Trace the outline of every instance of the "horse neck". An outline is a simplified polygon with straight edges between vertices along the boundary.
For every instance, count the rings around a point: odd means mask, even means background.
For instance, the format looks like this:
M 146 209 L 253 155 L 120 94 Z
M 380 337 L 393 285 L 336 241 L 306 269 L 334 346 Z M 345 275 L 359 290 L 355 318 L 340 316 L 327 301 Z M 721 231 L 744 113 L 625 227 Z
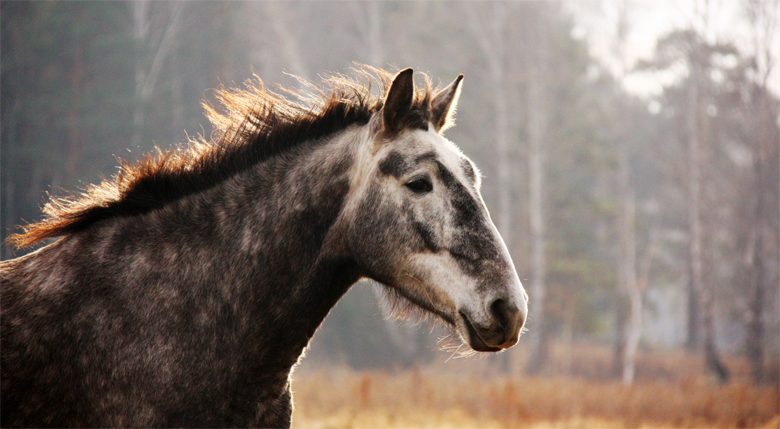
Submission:
M 234 286 L 244 289 L 254 304 L 253 317 L 264 341 L 272 346 L 275 355 L 280 356 L 279 344 L 293 344 L 290 354 L 280 365 L 293 364 L 328 312 L 359 276 L 341 241 L 344 235 L 337 226 L 349 188 L 349 174 L 353 164 L 352 148 L 356 132 L 352 130 L 340 133 L 327 141 L 303 146 L 291 153 L 268 160 L 225 184 L 218 210 L 222 210 L 226 226 L 222 258 L 245 266 L 244 283 Z
M 340 233 L 334 230 L 349 188 L 349 174 L 352 164 L 350 133 L 344 132 L 328 141 L 302 146 L 288 153 L 278 155 L 203 192 L 185 197 L 159 210 L 132 218 L 118 218 L 100 231 L 102 252 L 95 252 L 109 264 L 126 264 L 123 275 L 130 279 L 147 279 L 151 271 L 159 275 L 150 286 L 158 296 L 189 296 L 200 311 L 215 317 L 226 308 L 232 309 L 231 326 L 219 328 L 236 331 L 237 347 L 252 348 L 243 352 L 256 368 L 251 376 L 286 375 L 330 309 L 359 277 L 350 260 L 339 248 Z M 114 254 L 111 249 L 123 249 Z

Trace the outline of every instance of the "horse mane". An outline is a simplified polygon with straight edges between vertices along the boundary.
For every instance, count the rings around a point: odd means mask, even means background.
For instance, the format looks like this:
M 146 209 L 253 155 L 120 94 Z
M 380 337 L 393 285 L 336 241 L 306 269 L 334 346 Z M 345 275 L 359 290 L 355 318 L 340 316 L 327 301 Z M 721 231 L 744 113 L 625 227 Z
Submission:
M 77 232 L 103 219 L 119 216 L 132 216 L 158 209 L 175 200 L 207 189 L 265 160 L 308 142 L 315 144 L 330 135 L 355 124 L 365 125 L 382 106 L 393 77 L 388 71 L 360 65 L 355 70 L 355 78 L 339 74 L 326 76 L 318 86 L 298 77 L 302 89 L 290 89 L 279 86 L 279 92 L 268 91 L 260 77 L 245 82 L 245 89 L 216 89 L 217 107 L 205 100 L 203 104 L 206 115 L 215 130 L 211 142 L 200 136 L 165 152 L 157 146 L 154 152 L 145 154 L 132 165 L 120 159 L 119 172 L 98 184 L 87 186 L 82 192 L 62 197 L 51 196 L 43 208 L 44 220 L 23 226 L 23 232 L 11 235 L 7 241 L 19 248 L 26 247 L 44 240 Z M 424 74 L 425 86 L 416 90 L 412 111 L 408 116 L 407 127 L 425 127 L 430 117 L 432 90 L 430 79 Z M 372 82 L 379 82 L 379 94 L 372 94 Z

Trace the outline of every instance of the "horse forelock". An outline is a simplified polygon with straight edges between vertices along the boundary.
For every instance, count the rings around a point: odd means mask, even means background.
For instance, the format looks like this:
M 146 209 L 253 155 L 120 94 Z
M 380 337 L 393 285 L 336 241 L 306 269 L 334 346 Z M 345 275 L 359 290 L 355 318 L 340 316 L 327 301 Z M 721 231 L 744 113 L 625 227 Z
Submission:
M 305 144 L 313 144 L 324 141 L 326 137 L 354 125 L 367 125 L 383 105 L 384 97 L 390 86 L 393 76 L 387 71 L 367 66 L 358 66 L 354 71 L 354 77 L 337 74 L 326 76 L 319 85 L 298 77 L 301 89 L 292 89 L 279 86 L 278 92 L 268 90 L 259 76 L 245 83 L 245 88 L 219 89 L 215 91 L 216 105 L 204 101 L 205 114 L 215 130 L 210 142 L 201 135 L 167 151 L 156 148 L 154 153 L 147 153 L 132 165 L 120 160 L 119 172 L 98 184 L 89 186 L 80 193 L 63 197 L 50 196 L 43 209 L 45 219 L 23 226 L 23 232 L 11 235 L 7 240 L 19 248 L 78 231 L 106 218 L 141 214 L 161 207 L 180 198 L 203 191 L 269 158 Z M 423 74 L 425 85 L 416 89 L 412 108 L 405 121 L 405 128 L 426 128 L 431 115 L 431 101 L 434 90 L 427 76 Z M 377 83 L 377 93 L 372 83 Z

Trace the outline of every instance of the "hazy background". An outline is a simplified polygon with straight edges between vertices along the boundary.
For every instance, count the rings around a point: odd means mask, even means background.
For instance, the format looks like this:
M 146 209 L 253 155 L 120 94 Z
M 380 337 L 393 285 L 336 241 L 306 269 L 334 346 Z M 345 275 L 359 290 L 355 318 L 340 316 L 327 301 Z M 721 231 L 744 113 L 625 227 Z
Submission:
M 467 360 L 464 365 L 495 373 L 582 376 L 631 382 L 656 373 L 636 358 L 646 352 L 683 352 L 702 365 L 690 368 L 722 383 L 736 373 L 777 389 L 780 348 L 779 166 L 780 17 L 777 0 L 601 1 L 499 2 L 1 2 L 2 70 L 1 230 L 3 239 L 18 225 L 39 219 L 46 192 L 61 196 L 116 172 L 116 157 L 131 160 L 156 146 L 167 148 L 191 135 L 211 133 L 199 103 L 216 87 L 239 85 L 255 73 L 269 84 L 297 85 L 287 72 L 316 81 L 327 72 L 348 72 L 353 61 L 393 69 L 411 67 L 446 85 L 460 73 L 466 75 L 455 127 L 446 133 L 484 172 L 483 194 L 531 298 L 527 333 L 512 351 L 488 358 Z M 340 367 L 363 371 L 447 366 L 452 353 L 437 350 L 437 338 L 446 332 L 384 318 L 371 285 L 357 285 L 339 304 L 316 335 L 301 371 Z M 597 350 L 598 359 L 583 365 L 582 350 Z M 3 259 L 24 253 L 3 247 Z

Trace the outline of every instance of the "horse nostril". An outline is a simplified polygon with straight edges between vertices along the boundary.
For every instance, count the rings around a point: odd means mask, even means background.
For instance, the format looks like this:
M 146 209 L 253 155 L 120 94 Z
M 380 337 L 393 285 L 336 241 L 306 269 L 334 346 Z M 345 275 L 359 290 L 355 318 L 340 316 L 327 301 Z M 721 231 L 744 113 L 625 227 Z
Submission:
M 490 311 L 495 321 L 496 321 L 506 340 L 514 339 L 516 341 L 519 331 L 524 324 L 526 315 L 525 310 L 518 309 L 515 305 L 507 303 L 504 299 L 497 299 L 490 304 Z
M 509 308 L 504 300 L 499 298 L 494 301 L 490 306 L 490 310 L 492 314 L 495 319 L 503 329 L 507 329 L 513 322 L 514 317 L 512 312 Z

